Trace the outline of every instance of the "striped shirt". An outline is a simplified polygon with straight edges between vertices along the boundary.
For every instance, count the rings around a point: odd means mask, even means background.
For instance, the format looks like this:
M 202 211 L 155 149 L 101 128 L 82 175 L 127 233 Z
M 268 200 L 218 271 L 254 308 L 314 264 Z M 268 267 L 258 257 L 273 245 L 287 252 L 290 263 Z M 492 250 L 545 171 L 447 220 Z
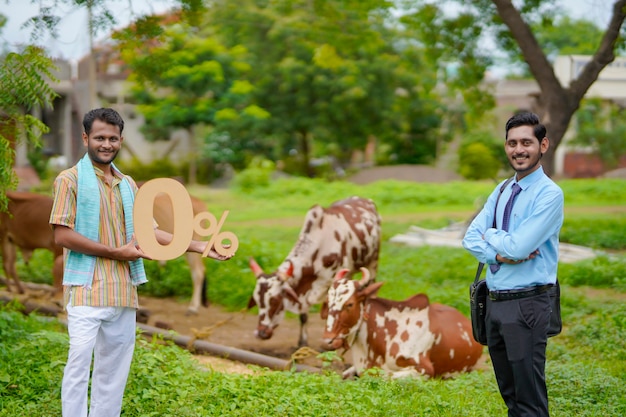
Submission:
M 95 266 L 93 281 L 91 286 L 64 286 L 64 306 L 71 302 L 71 306 L 116 307 L 127 307 L 138 308 L 138 297 L 136 287 L 131 284 L 129 261 L 119 261 L 97 256 Z M 100 243 L 113 247 L 121 247 L 126 243 L 126 236 L 124 214 L 121 194 L 119 186 L 124 175 L 114 169 L 114 177 L 112 185 L 106 184 L 103 171 L 94 166 L 100 192 L 100 210 L 99 233 Z M 60 225 L 75 229 L 78 181 L 76 165 L 60 173 L 54 181 L 54 203 L 50 218 L 50 225 Z M 136 194 L 138 188 L 132 178 L 126 176 Z M 68 250 L 64 250 L 64 261 L 67 256 Z

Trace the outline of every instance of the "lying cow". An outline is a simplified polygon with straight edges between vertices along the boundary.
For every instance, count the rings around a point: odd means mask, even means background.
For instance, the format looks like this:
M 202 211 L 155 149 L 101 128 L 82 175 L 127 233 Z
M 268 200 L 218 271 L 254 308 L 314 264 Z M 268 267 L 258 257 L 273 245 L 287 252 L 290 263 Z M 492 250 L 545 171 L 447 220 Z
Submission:
M 377 271 L 381 234 L 381 219 L 372 200 L 356 197 L 351 197 L 334 203 L 326 209 L 316 204 L 308 211 L 297 242 L 276 272 L 265 274 L 254 259 L 250 259 L 250 266 L 257 279 L 256 286 L 247 308 L 258 305 L 259 319 L 255 335 L 262 339 L 269 339 L 287 311 L 299 314 L 301 325 L 298 346 L 307 346 L 308 336 L 306 327 L 310 306 L 326 302 L 327 293 L 336 272 L 344 267 L 351 273 L 365 267 L 372 271 L 373 280 Z
M 343 373 L 344 378 L 361 374 L 365 369 L 379 368 L 395 377 L 421 375 L 429 377 L 440 376 L 444 377 L 452 374 L 471 370 L 482 355 L 483 347 L 473 339 L 470 320 L 453 307 L 437 304 L 430 304 L 426 294 L 417 294 L 404 301 L 396 301 L 375 297 L 383 282 L 371 283 L 367 269 L 362 268 L 363 278 L 359 281 L 346 278 L 347 270 L 339 270 L 328 293 L 327 323 L 323 337 L 328 346 L 334 350 L 342 347 L 352 352 L 352 367 Z
M 7 280 L 7 289 L 11 291 L 10 282 L 12 279 L 19 293 L 24 293 L 24 288 L 17 274 L 16 264 L 18 247 L 21 251 L 26 264 L 35 249 L 47 249 L 52 252 L 54 261 L 53 271 L 53 285 L 55 289 L 60 290 L 63 277 L 63 248 L 55 244 L 52 231 L 48 223 L 53 201 L 50 196 L 27 192 L 7 191 L 8 205 L 8 212 L 0 212 L 0 240 L 3 266 Z

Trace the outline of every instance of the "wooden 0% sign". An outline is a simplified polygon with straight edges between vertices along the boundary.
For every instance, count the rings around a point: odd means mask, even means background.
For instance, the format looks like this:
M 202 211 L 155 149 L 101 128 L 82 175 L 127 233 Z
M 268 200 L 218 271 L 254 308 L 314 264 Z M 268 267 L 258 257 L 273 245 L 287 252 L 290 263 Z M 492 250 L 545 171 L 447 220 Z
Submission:
M 213 214 L 207 211 L 199 213 L 194 217 L 192 204 L 190 196 L 184 186 L 176 180 L 167 178 L 158 178 L 147 182 L 140 187 L 135 198 L 133 217 L 136 240 L 143 251 L 155 260 L 171 260 L 183 255 L 187 250 L 195 232 L 202 237 L 211 236 L 211 237 L 202 255 L 206 257 L 212 247 L 219 255 L 228 256 L 234 253 L 238 247 L 238 240 L 235 234 L 229 231 L 222 232 L 221 229 L 230 211 L 223 211 L 219 223 Z M 154 202 L 157 195 L 162 193 L 168 196 L 172 205 L 173 221 L 174 228 L 172 240 L 166 246 L 159 243 L 154 232 Z M 223 243 L 228 240 L 230 244 Z

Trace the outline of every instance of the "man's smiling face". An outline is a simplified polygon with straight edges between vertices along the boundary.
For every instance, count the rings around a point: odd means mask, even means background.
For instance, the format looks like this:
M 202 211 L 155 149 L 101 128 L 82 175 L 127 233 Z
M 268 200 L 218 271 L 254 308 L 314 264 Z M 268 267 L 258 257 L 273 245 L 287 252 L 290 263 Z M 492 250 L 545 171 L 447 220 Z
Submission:
M 517 173 L 518 180 L 533 172 L 540 166 L 539 163 L 542 156 L 547 150 L 549 146 L 549 142 L 548 138 L 538 138 L 535 136 L 533 126 L 524 125 L 512 128 L 508 132 L 505 144 L 505 151 L 511 166 Z
M 95 165 L 102 167 L 112 163 L 120 150 L 123 139 L 120 133 L 118 126 L 107 123 L 101 120 L 95 119 L 89 135 L 83 134 L 83 142 L 86 147 L 90 158 Z

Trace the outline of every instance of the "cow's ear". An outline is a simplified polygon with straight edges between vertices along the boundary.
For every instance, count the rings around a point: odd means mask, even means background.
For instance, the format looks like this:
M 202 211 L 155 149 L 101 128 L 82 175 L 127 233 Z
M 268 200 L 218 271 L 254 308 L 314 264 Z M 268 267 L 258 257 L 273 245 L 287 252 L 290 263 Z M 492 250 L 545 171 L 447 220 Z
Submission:
M 254 297 L 250 297 L 247 307 L 249 309 L 250 309 L 256 305 L 256 303 Z
M 310 233 L 314 229 L 321 229 L 323 225 L 322 225 L 324 214 L 324 210 L 319 204 L 315 204 L 310 208 L 305 217 L 305 221 L 304 222 L 302 231 L 305 233 Z
M 380 288 L 384 283 L 385 282 L 375 282 L 359 290 L 359 296 L 361 296 L 365 298 L 372 297 L 376 296 L 377 293 Z
M 328 317 L 328 312 L 329 310 L 327 301 L 324 301 L 321 307 L 320 314 L 320 315 L 323 320 L 326 320 Z
M 343 268 L 336 273 L 335 280 L 340 280 L 344 278 L 345 278 L 346 274 L 347 274 L 351 271 L 349 269 L 345 268 Z

